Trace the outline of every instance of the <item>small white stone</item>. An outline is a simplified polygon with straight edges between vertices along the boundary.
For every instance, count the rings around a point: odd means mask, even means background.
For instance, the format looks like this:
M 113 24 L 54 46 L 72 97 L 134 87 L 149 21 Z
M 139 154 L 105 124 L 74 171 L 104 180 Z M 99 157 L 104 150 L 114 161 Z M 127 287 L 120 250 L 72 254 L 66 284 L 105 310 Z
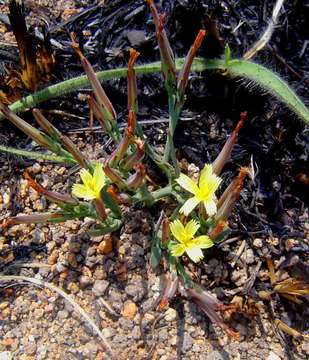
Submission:
M 34 174 L 36 174 L 40 173 L 42 168 L 40 164 L 39 163 L 35 163 L 34 165 L 33 163 L 32 170 Z
M 5 352 L 0 352 L 0 360 L 12 360 L 12 354 L 8 351 L 3 351 Z
M 253 242 L 253 246 L 256 248 L 262 248 L 263 246 L 263 240 L 260 238 L 255 238 Z
M 281 360 L 281 359 L 278 355 L 271 351 L 270 352 L 266 360 Z
M 166 311 L 165 316 L 165 320 L 170 322 L 176 320 L 177 316 L 177 313 L 175 309 L 171 308 L 170 308 Z

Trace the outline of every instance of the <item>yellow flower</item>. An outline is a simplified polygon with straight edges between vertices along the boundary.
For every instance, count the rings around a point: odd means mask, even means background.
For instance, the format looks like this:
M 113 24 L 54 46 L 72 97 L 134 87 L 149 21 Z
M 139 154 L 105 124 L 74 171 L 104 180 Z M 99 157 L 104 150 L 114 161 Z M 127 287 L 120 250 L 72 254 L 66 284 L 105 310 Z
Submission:
M 96 164 L 94 170 L 93 175 L 85 169 L 80 170 L 80 176 L 83 184 L 74 184 L 72 190 L 72 194 L 77 197 L 86 200 L 92 200 L 101 198 L 101 191 L 105 184 L 105 175 L 103 171 L 102 164 Z
M 187 200 L 179 211 L 187 216 L 201 201 L 204 205 L 207 213 L 210 217 L 216 213 L 217 209 L 215 199 L 216 201 L 215 193 L 221 183 L 222 179 L 214 174 L 211 164 L 206 164 L 204 168 L 201 172 L 198 184 L 194 181 L 184 174 L 180 174 L 180 177 L 176 181 L 180 186 L 194 195 L 193 197 Z
M 209 248 L 213 246 L 213 242 L 209 237 L 205 235 L 194 237 L 195 234 L 200 227 L 198 223 L 193 219 L 184 226 L 179 220 L 176 220 L 170 224 L 170 229 L 173 236 L 179 243 L 169 243 L 169 249 L 171 250 L 171 254 L 175 257 L 180 257 L 186 252 L 189 257 L 192 261 L 197 262 L 203 258 L 203 253 L 201 249 Z

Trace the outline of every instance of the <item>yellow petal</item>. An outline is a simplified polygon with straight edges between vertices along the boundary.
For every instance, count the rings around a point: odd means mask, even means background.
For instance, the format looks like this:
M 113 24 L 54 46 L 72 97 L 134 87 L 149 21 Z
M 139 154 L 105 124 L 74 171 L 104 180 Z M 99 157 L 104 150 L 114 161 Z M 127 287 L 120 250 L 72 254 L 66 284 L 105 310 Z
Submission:
M 198 205 L 199 201 L 196 197 L 191 197 L 193 198 L 188 199 L 180 209 L 179 211 L 180 213 L 184 213 L 187 216 L 191 213 L 194 208 Z
M 102 164 L 97 163 L 95 166 L 94 172 L 93 175 L 93 182 L 95 185 L 96 190 L 99 192 L 101 191 L 105 184 L 105 173 L 104 175 Z
M 200 174 L 199 183 L 200 188 L 205 182 L 207 182 L 208 177 L 213 173 L 212 166 L 211 164 L 205 164 L 205 165 Z
M 199 190 L 197 184 L 190 178 L 186 175 L 181 173 L 178 179 L 176 179 L 176 181 L 180 186 L 194 195 L 199 192 Z
M 196 263 L 200 261 L 203 257 L 203 253 L 201 249 L 198 247 L 192 247 L 187 249 L 186 248 L 186 252 L 189 257 L 192 261 Z
M 204 249 L 212 247 L 214 244 L 212 240 L 207 236 L 205 234 L 194 239 L 194 242 L 196 246 L 202 248 L 200 249 Z
M 204 201 L 204 203 L 205 209 L 208 215 L 211 216 L 215 215 L 217 211 L 217 207 L 215 201 L 211 199 L 211 200 Z
M 171 244 L 169 247 L 169 248 L 171 252 L 172 256 L 177 257 L 179 257 L 183 255 L 185 251 L 185 248 L 183 244 Z
M 186 236 L 187 239 L 192 239 L 199 228 L 200 226 L 197 221 L 193 220 L 191 220 L 185 225 L 185 229 L 184 229 Z
M 96 197 L 94 192 L 86 186 L 82 184 L 74 184 L 72 189 L 72 193 L 75 197 L 82 198 L 86 200 L 92 200 Z
M 92 176 L 89 171 L 85 170 L 87 169 L 82 169 L 80 172 L 80 176 L 83 183 L 84 184 L 88 187 L 90 187 L 92 184 Z
M 186 240 L 184 237 L 184 232 L 185 232 L 183 224 L 177 219 L 178 220 L 173 221 L 170 225 L 170 229 L 174 238 L 181 242 Z
M 210 164 L 206 164 L 201 172 L 199 182 L 199 187 L 201 191 L 202 192 L 206 193 L 206 191 L 209 195 L 209 196 L 213 195 L 220 185 L 222 181 L 222 179 L 213 173 L 212 165 Z

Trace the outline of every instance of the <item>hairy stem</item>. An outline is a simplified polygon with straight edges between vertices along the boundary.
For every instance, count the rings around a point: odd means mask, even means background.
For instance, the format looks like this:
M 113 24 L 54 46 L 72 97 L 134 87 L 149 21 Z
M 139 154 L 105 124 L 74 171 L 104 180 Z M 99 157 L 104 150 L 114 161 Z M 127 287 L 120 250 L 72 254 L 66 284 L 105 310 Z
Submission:
M 44 160 L 62 163 L 66 163 L 71 165 L 75 165 L 76 163 L 72 160 L 66 157 L 58 156 L 47 154 L 42 153 L 34 151 L 30 151 L 18 149 L 2 145 L 0 145 L 0 152 L 6 152 L 12 154 L 29 158 L 34 159 Z
M 246 60 L 241 59 L 226 61 L 222 59 L 212 60 L 207 60 L 200 58 L 195 58 L 192 65 L 191 72 L 198 72 L 208 70 L 221 70 L 226 71 L 231 77 L 242 77 L 252 80 L 258 85 L 262 87 L 276 97 L 290 108 L 303 120 L 309 124 L 309 111 L 299 98 L 288 85 L 288 84 L 277 75 L 263 66 Z M 22 112 L 40 103 L 72 92 L 89 85 L 88 80 L 86 76 L 80 76 L 48 87 L 40 91 L 26 97 L 14 103 L 10 107 L 13 112 Z M 115 69 L 102 71 L 97 73 L 99 80 L 104 81 L 111 79 L 125 77 L 127 73 L 127 68 L 119 68 Z M 136 74 L 144 74 L 161 72 L 161 62 L 155 62 L 148 64 L 135 67 Z M 183 64 L 184 58 L 176 59 L 176 70 L 180 70 Z M 5 117 L 0 113 L 0 120 Z

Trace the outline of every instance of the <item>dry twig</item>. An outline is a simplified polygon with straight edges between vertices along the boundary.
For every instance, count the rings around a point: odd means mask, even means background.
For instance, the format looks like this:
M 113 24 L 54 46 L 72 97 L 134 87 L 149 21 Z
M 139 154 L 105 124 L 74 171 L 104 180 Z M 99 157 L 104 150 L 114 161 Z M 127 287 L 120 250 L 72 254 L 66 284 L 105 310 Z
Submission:
M 272 16 L 267 27 L 265 31 L 260 38 L 243 56 L 244 59 L 248 60 L 254 56 L 255 56 L 257 52 L 264 48 L 267 43 L 269 42 L 274 31 L 275 27 L 277 23 L 279 14 L 284 2 L 284 0 L 277 0 L 273 9 Z
M 61 289 L 53 284 L 45 282 L 41 280 L 34 278 L 24 276 L 6 275 L 0 275 L 0 281 L 4 282 L 15 281 L 20 281 L 27 282 L 39 287 L 45 287 L 57 293 L 61 296 L 73 306 L 74 310 L 80 314 L 93 329 L 96 334 L 98 335 L 111 358 L 114 358 L 112 350 L 109 344 L 105 338 L 101 331 L 90 316 L 73 300 L 71 296 L 70 296 Z

